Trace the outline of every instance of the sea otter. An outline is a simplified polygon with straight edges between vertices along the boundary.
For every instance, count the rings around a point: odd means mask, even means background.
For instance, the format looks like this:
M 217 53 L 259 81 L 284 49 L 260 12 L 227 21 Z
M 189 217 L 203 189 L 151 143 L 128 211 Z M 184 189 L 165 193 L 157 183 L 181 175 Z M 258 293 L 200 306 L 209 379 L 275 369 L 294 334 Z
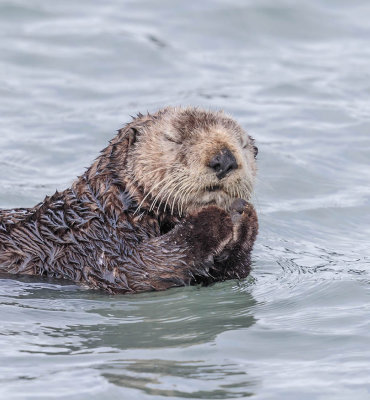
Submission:
M 58 192 L 32 208 L 26 209 L 0 210 L 0 271 L 17 274 L 39 275 L 73 280 L 91 288 L 103 289 L 111 293 L 132 293 L 200 283 L 205 284 L 229 279 L 246 277 L 250 270 L 250 255 L 258 228 L 256 212 L 249 202 L 255 177 L 257 148 L 253 139 L 229 116 L 222 111 L 214 112 L 194 108 L 168 107 L 153 114 L 139 115 L 118 132 L 87 171 L 72 184 L 71 188 Z

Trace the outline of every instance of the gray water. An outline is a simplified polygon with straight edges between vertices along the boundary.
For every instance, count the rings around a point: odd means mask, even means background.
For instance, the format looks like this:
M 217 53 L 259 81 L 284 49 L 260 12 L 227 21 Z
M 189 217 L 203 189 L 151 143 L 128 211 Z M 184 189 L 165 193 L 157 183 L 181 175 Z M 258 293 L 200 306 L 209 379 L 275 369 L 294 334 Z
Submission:
M 228 111 L 256 138 L 259 148 L 259 177 L 254 201 L 260 217 L 260 232 L 253 255 L 253 272 L 244 282 L 227 282 L 204 288 L 194 287 L 130 296 L 111 296 L 81 289 L 67 282 L 1 276 L 0 283 L 0 399 L 244 399 L 341 399 L 361 400 L 370 398 L 370 89 L 370 3 L 366 0 L 314 0 L 303 2 L 288 0 L 117 1 L 91 1 L 1 0 L 0 11 L 0 207 L 32 206 L 57 189 L 64 189 L 88 166 L 119 128 L 137 112 L 153 111 L 165 105 L 195 105 Z

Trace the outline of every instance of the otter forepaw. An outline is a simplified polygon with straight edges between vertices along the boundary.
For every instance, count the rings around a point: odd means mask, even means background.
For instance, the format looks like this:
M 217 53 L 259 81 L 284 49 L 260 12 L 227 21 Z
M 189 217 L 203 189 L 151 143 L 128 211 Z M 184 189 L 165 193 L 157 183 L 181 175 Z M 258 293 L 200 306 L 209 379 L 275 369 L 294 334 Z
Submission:
M 245 211 L 244 210 L 248 204 L 249 203 L 245 200 L 240 198 L 236 199 L 235 199 L 231 205 L 230 209 L 232 213 L 236 213 L 241 214 Z
M 224 248 L 233 240 L 233 224 L 231 216 L 225 211 L 215 206 L 208 206 L 187 218 L 187 223 L 190 228 L 187 239 L 193 248 L 196 254 L 203 258 L 221 253 Z
M 249 203 L 242 199 L 236 199 L 231 206 L 231 218 L 233 222 L 233 241 L 236 243 L 247 245 L 247 247 L 252 247 L 258 230 L 258 221 L 256 212 L 252 204 Z

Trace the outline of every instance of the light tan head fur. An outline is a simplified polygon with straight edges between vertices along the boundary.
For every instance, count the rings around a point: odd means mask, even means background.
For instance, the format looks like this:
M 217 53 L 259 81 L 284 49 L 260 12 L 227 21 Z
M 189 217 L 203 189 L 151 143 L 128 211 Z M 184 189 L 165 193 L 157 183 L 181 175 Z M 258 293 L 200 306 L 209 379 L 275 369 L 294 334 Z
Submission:
M 125 179 L 128 188 L 137 200 L 139 208 L 160 209 L 181 216 L 207 205 L 213 204 L 228 210 L 234 198 L 251 199 L 256 171 L 256 163 L 255 158 L 257 151 L 252 138 L 229 116 L 221 111 L 216 112 L 206 111 L 196 108 L 176 108 L 168 107 L 152 115 L 144 116 L 140 115 L 127 127 L 135 137 L 127 153 Z M 228 149 L 234 156 L 238 167 L 220 179 L 216 176 L 215 172 L 208 164 L 222 149 Z

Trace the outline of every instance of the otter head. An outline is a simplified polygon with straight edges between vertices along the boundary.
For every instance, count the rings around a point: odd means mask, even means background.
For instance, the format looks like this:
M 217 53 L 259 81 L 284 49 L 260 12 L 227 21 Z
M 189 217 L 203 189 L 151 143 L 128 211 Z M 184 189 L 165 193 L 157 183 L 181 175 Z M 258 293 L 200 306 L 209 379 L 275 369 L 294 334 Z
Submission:
M 230 117 L 223 112 L 211 112 L 193 108 L 166 108 L 153 115 L 143 116 L 141 115 L 128 125 L 126 135 L 136 136 L 131 140 L 127 155 L 125 173 L 129 188 L 134 194 L 141 208 L 159 209 L 181 216 L 207 205 L 213 204 L 227 210 L 235 198 L 249 199 L 252 193 L 256 170 L 256 161 L 257 149 L 252 138 Z

